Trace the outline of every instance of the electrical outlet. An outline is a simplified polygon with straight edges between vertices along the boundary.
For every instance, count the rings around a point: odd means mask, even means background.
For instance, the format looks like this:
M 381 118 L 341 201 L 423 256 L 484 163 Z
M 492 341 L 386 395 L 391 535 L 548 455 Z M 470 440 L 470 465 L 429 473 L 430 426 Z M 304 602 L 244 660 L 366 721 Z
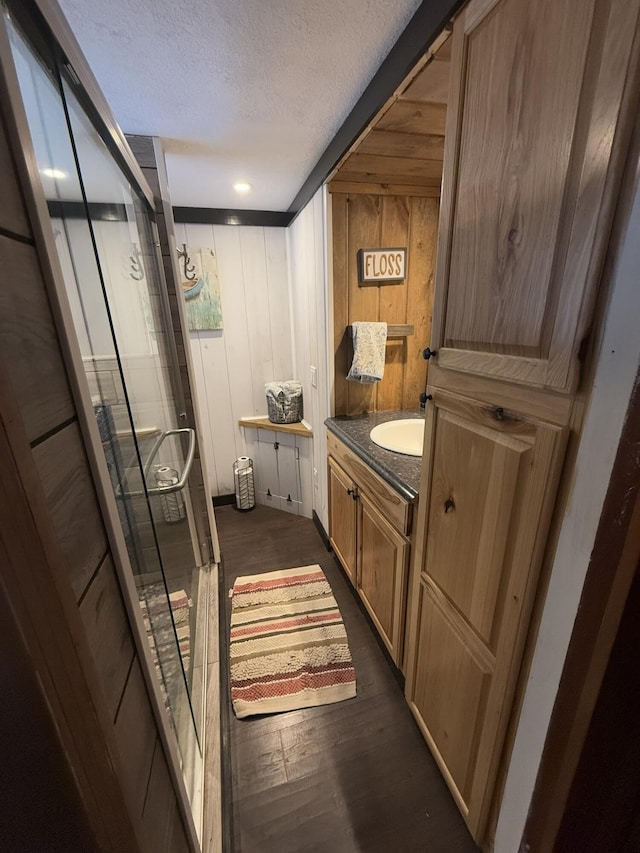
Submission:
M 312 387 L 317 388 L 317 368 L 314 366 L 310 366 L 310 379 Z

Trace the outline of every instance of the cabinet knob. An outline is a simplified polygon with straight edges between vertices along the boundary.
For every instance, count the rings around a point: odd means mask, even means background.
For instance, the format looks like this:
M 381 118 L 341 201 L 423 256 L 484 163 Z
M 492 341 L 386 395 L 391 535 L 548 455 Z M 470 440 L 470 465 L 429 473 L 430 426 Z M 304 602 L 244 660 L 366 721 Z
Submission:
M 420 395 L 419 399 L 420 403 L 420 407 L 423 408 L 426 406 L 427 401 L 434 399 L 432 398 L 434 397 L 430 394 L 425 393 L 427 392 L 422 392 Z
M 348 490 L 347 488 L 347 494 L 351 495 L 353 500 L 356 500 L 358 496 L 358 493 L 356 488 L 352 489 L 353 488 L 349 488 Z
M 424 359 L 428 361 L 432 357 L 436 357 L 438 353 L 437 350 L 432 350 L 428 347 L 424 349 L 422 354 Z

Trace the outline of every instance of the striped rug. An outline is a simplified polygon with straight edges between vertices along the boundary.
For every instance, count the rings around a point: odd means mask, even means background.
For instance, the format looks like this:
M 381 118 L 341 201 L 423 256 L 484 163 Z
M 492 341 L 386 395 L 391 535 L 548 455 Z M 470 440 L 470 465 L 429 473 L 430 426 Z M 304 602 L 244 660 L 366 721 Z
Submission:
M 260 714 L 269 714 L 332 703 L 356 696 L 355 673 L 342 618 L 329 584 L 319 564 L 250 576 L 238 577 L 232 591 L 230 666 L 232 704 L 237 718 Z
M 161 690 L 169 716 L 173 719 L 169 696 L 177 696 L 184 688 L 184 677 L 191 683 L 190 662 L 190 601 L 185 591 L 181 590 L 169 594 L 169 606 L 167 606 L 167 593 L 163 583 L 150 583 L 138 589 L 139 601 L 155 667 L 159 678 Z M 176 638 L 180 655 L 177 654 Z

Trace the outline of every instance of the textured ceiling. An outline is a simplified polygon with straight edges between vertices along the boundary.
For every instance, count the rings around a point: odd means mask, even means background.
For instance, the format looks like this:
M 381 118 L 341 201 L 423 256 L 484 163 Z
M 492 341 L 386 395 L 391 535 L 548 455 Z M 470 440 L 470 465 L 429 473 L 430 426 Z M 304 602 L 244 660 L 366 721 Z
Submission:
M 127 133 L 160 136 L 164 141 L 172 200 L 175 205 L 286 210 L 317 161 L 419 5 L 418 0 L 190 0 L 58 0 L 121 127 Z M 239 196 L 231 187 L 238 180 L 246 180 L 254 187 L 247 196 Z

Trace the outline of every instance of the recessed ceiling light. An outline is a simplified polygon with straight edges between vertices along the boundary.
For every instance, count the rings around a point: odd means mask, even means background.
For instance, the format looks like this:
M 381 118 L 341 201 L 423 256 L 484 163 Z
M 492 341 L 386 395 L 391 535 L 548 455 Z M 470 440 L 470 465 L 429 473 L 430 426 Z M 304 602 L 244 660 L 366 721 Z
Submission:
M 240 182 L 236 182 L 233 186 L 236 192 L 241 193 L 248 193 L 251 189 L 251 185 L 246 182 L 242 181 Z
M 44 168 L 40 171 L 44 176 L 56 179 L 63 179 L 68 177 L 67 173 L 59 169 L 53 168 Z

